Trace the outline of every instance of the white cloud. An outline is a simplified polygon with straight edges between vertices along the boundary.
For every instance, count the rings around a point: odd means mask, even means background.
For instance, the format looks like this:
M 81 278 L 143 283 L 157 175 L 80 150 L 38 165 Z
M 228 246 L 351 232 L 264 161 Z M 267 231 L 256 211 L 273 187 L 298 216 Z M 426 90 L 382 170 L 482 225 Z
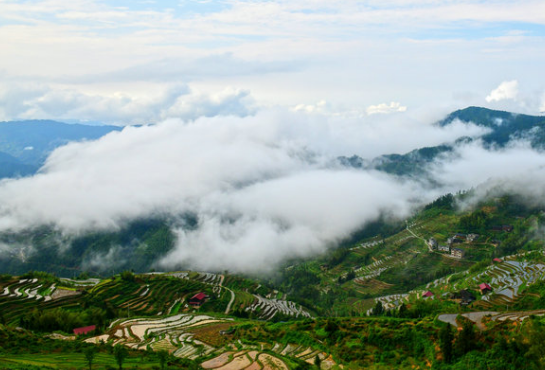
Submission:
M 104 252 L 98 252 L 94 254 L 86 256 L 82 263 L 82 269 L 89 271 L 107 271 L 111 269 L 118 268 L 127 262 L 124 252 L 122 247 L 118 246 L 113 246 L 108 250 Z
M 385 114 L 395 112 L 405 112 L 407 108 L 406 106 L 401 106 L 400 102 L 392 102 L 389 104 L 383 103 L 376 105 L 372 105 L 367 108 L 366 111 L 369 114 Z
M 512 143 L 509 147 L 498 149 L 485 149 L 481 142 L 477 141 L 457 147 L 455 151 L 437 162 L 432 168 L 433 178 L 443 185 L 445 190 L 451 191 L 464 190 L 475 188 L 475 196 L 466 202 L 471 205 L 489 195 L 490 191 L 502 191 L 514 195 L 519 195 L 528 200 L 531 205 L 545 205 L 545 191 L 542 185 L 545 180 L 545 155 L 541 152 L 532 148 L 528 142 L 523 140 Z
M 91 85 L 93 92 L 103 94 L 111 84 L 138 84 L 139 91 L 147 91 L 154 84 L 196 80 L 217 90 L 229 85 L 250 89 L 260 103 L 293 105 L 305 99 L 317 100 L 323 98 L 332 103 L 363 107 L 375 102 L 386 102 L 396 99 L 411 107 L 449 99 L 456 92 L 471 87 L 475 93 L 482 94 L 488 81 L 516 70 L 519 83 L 535 80 L 544 61 L 541 51 L 543 33 L 531 24 L 544 24 L 545 5 L 540 0 L 527 0 L 514 3 L 504 0 L 494 2 L 471 0 L 460 2 L 412 1 L 408 2 L 310 1 L 229 1 L 202 13 L 157 4 L 142 8 L 128 3 L 121 7 L 109 2 L 89 1 L 37 1 L 0 2 L 0 38 L 2 42 L 0 53 L 0 69 L 20 80 L 30 74 L 48 83 Z M 503 50 L 493 56 L 485 50 Z
M 53 88 L 47 85 L 27 84 L 8 84 L 0 87 L 0 118 L 4 120 L 25 119 L 77 119 L 118 125 L 151 123 L 170 118 L 179 118 L 185 120 L 194 120 L 201 116 L 208 117 L 219 115 L 231 115 L 244 116 L 255 113 L 254 102 L 248 91 L 230 88 L 211 94 L 193 92 L 187 85 L 178 85 L 170 86 L 158 93 L 139 96 L 124 92 L 118 92 L 110 95 L 85 93 L 72 89 Z
M 353 118 L 301 114 L 279 110 L 257 112 L 256 116 L 199 118 L 189 123 L 172 119 L 156 125 L 124 128 L 121 132 L 113 132 L 96 141 L 69 144 L 54 151 L 38 175 L 27 178 L 3 180 L 0 184 L 0 231 L 15 231 L 42 225 L 50 225 L 68 235 L 96 229 L 117 229 L 130 220 L 157 215 L 175 220 L 185 213 L 195 214 L 199 220 L 199 228 L 193 231 L 178 230 L 179 240 L 177 248 L 168 259 L 172 263 L 184 263 L 200 268 L 251 270 L 270 268 L 285 258 L 319 253 L 384 212 L 400 216 L 407 215 L 419 197 L 432 198 L 432 192 L 421 193 L 417 186 L 380 173 L 345 169 L 333 164 L 338 155 L 369 154 L 373 156 L 398 150 L 404 145 L 413 147 L 431 145 L 469 133 L 484 133 L 481 128 L 452 125 L 444 128 L 412 122 L 396 123 L 400 119 L 384 122 L 367 117 L 369 121 Z M 217 257 L 205 263 L 200 257 L 213 252 Z M 405 140 L 414 129 L 421 129 L 422 135 Z
M 486 97 L 486 101 L 490 103 L 491 102 L 496 102 L 504 100 L 516 100 L 518 95 L 518 80 L 513 80 L 511 81 L 505 81 L 500 84 L 496 89 L 492 90 L 488 96 Z
M 201 269 L 259 272 L 269 272 L 288 257 L 308 257 L 322 252 L 366 223 L 377 218 L 383 213 L 395 213 L 399 218 L 408 215 L 411 209 L 410 196 L 415 194 L 411 186 L 397 182 L 385 175 L 356 171 L 311 170 L 260 183 L 241 189 L 203 205 L 200 227 L 195 231 L 178 230 L 179 240 L 176 249 L 162 260 L 162 265 L 171 268 L 181 263 Z M 203 258 L 203 256 L 214 256 L 214 258 Z

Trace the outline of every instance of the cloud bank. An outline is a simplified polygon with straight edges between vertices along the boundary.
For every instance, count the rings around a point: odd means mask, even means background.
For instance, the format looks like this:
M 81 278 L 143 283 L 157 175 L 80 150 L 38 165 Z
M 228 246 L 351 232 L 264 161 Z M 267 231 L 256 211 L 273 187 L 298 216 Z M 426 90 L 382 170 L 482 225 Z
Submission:
M 159 121 L 174 117 L 185 120 L 194 120 L 200 117 L 211 117 L 221 115 L 232 115 L 244 117 L 255 113 L 255 103 L 248 91 L 234 88 L 226 88 L 215 93 L 201 93 L 193 91 L 185 84 L 173 84 L 153 94 L 149 94 L 140 97 L 129 93 L 117 92 L 109 95 L 84 93 L 75 89 L 61 88 L 31 83 L 6 83 L 0 86 L 0 120 L 35 119 L 52 119 L 63 120 L 76 118 L 83 121 L 96 121 L 104 123 L 121 125 L 134 124 L 145 124 Z
M 502 192 L 519 195 L 522 199 L 526 199 L 529 205 L 545 205 L 545 190 L 542 185 L 545 181 L 545 153 L 532 148 L 528 139 L 513 141 L 509 146 L 499 149 L 485 149 L 479 140 L 457 147 L 452 153 L 433 164 L 431 171 L 435 179 L 443 185 L 445 189 L 466 189 L 475 188 L 475 196 L 466 203 L 468 207 L 487 196 L 489 192 Z
M 357 154 L 367 158 L 386 153 L 401 152 L 404 146 L 412 148 L 440 144 L 446 140 L 468 135 L 477 136 L 484 132 L 482 128 L 459 124 L 443 128 L 410 120 L 401 124 L 399 117 L 388 120 L 347 118 L 304 114 L 278 110 L 259 111 L 255 116 L 199 118 L 193 121 L 168 120 L 156 125 L 124 128 L 121 132 L 113 132 L 96 141 L 69 144 L 54 151 L 38 174 L 33 177 L 3 180 L 0 184 L 0 231 L 19 231 L 41 225 L 49 225 L 70 236 L 91 230 L 115 230 L 137 218 L 155 216 L 166 217 L 176 225 L 179 217 L 188 213 L 196 215 L 199 221 L 198 229 L 189 231 L 177 226 L 178 246 L 163 262 L 167 266 L 182 264 L 192 268 L 240 271 L 263 271 L 290 257 L 311 255 L 322 252 L 364 225 L 385 213 L 405 218 L 419 202 L 431 200 L 437 194 L 422 191 L 421 185 L 373 171 L 359 171 L 340 167 L 335 160 L 338 156 Z M 417 129 L 422 135 L 410 135 Z M 217 256 L 203 259 L 204 254 Z

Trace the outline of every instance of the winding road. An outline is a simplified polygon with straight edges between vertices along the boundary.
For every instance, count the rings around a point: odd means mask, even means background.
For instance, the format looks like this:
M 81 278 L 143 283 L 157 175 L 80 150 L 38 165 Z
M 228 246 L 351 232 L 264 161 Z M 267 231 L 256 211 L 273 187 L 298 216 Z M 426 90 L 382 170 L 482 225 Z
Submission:
M 231 307 L 234 302 L 235 298 L 235 293 L 230 289 L 222 285 L 225 278 L 225 276 L 223 275 L 221 275 L 219 286 L 227 290 L 231 293 L 231 298 L 225 311 L 226 316 L 228 314 L 229 314 Z

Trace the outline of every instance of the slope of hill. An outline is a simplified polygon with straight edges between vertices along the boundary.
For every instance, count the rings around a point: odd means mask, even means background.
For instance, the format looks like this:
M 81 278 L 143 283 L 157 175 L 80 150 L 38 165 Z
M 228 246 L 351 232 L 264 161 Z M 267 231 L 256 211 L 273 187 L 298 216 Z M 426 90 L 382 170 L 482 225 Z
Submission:
M 294 262 L 279 274 L 265 280 L 232 275 L 188 271 L 134 275 L 129 272 L 103 279 L 61 279 L 45 273 L 31 273 L 18 277 L 0 276 L 0 345 L 4 350 L 0 365 L 15 367 L 28 362 L 29 353 L 15 351 L 7 340 L 17 335 L 32 343 L 37 333 L 86 345 L 96 343 L 99 356 L 96 368 L 107 369 L 114 346 L 126 346 L 132 350 L 166 352 L 171 368 L 194 366 L 206 369 L 308 369 L 373 368 L 382 369 L 467 368 L 468 364 L 477 369 L 539 368 L 542 357 L 536 352 L 545 333 L 545 289 L 545 258 L 542 234 L 544 218 L 541 209 L 527 206 L 511 195 L 482 200 L 473 210 L 458 212 L 455 203 L 471 194 L 445 195 L 431 203 L 401 226 L 374 225 L 364 238 L 317 259 Z M 53 364 L 63 369 L 85 360 L 74 346 L 54 346 L 48 343 L 47 348 L 61 348 L 30 352 L 35 365 Z M 90 325 L 98 327 L 94 333 L 81 337 L 72 336 L 72 328 Z M 58 364 L 59 351 L 63 351 L 67 364 Z M 193 302 L 198 292 L 208 297 L 202 301 Z M 451 254 L 455 249 L 463 251 L 462 259 Z M 25 329 L 17 334 L 12 331 L 16 325 Z M 458 328 L 457 335 L 451 331 L 451 325 Z M 449 252 L 442 249 L 450 243 Z

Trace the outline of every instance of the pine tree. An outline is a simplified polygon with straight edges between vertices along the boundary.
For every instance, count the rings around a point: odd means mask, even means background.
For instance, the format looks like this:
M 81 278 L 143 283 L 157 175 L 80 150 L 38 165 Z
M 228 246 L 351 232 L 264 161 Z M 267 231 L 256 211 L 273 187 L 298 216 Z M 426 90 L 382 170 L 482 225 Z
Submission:
M 455 352 L 457 356 L 462 356 L 474 349 L 476 342 L 476 335 L 474 329 L 473 323 L 467 319 L 463 324 L 463 330 L 458 334 L 457 339 L 455 343 Z
M 321 368 L 321 360 L 318 354 L 316 354 L 314 361 L 315 366 L 319 369 Z
M 125 359 L 128 355 L 128 353 L 127 349 L 123 346 L 119 344 L 118 344 L 114 346 L 114 356 L 117 363 L 119 367 L 119 370 L 122 370 L 122 366 Z
M 450 324 L 447 324 L 441 329 L 439 337 L 440 341 L 440 346 L 443 356 L 443 360 L 447 363 L 451 363 L 453 359 L 453 346 L 452 342 L 454 338 Z
M 89 347 L 84 350 L 84 355 L 89 367 L 89 370 L 92 370 L 92 366 L 96 353 L 96 348 L 94 347 Z

